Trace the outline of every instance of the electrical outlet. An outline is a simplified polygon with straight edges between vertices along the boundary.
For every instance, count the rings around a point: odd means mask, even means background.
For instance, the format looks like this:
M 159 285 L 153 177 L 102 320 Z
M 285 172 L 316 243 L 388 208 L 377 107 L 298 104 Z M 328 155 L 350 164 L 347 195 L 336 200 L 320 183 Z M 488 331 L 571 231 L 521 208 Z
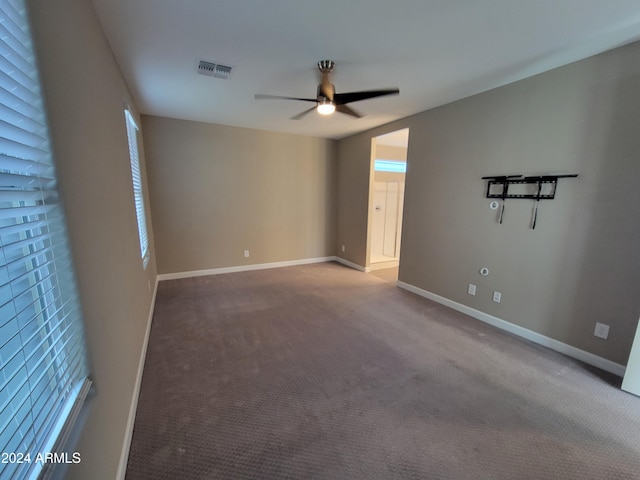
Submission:
M 501 301 L 501 292 L 497 291 L 494 291 L 493 296 L 493 301 L 497 303 L 500 303 Z
M 474 296 L 476 295 L 476 285 L 469 283 L 468 286 L 468 294 Z
M 250 254 L 249 250 L 244 250 L 244 258 L 249 258 Z
M 606 340 L 608 338 L 609 330 L 610 326 L 602 323 L 596 322 L 595 326 L 594 335 L 595 336 Z
M 341 251 L 344 252 L 345 252 L 346 248 L 345 245 L 342 245 L 341 247 Z

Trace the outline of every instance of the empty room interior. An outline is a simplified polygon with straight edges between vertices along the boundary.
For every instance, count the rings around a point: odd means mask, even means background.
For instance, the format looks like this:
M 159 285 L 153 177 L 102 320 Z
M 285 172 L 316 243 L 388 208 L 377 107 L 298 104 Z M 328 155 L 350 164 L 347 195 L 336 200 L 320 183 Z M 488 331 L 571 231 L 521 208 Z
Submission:
M 2 478 L 116 479 L 371 478 L 640 478 L 640 188 L 640 6 L 636 0 L 519 0 L 362 2 L 105 0 L 0 0 L 2 49 L 0 164 L 0 291 L 2 384 Z M 67 296 L 67 284 L 33 262 L 35 239 L 63 238 L 68 248 L 79 323 L 56 336 L 40 336 L 62 309 L 36 308 L 38 343 L 23 340 L 24 370 L 8 352 L 35 322 L 22 324 L 17 287 L 25 278 L 38 278 L 27 291 L 48 303 L 43 284 Z M 44 108 L 55 177 L 46 187 L 30 187 L 19 167 L 35 148 L 22 132 L 28 123 L 10 102 L 23 96 L 17 67 L 33 48 L 41 99 L 28 100 Z M 63 233 L 38 233 L 24 201 L 47 191 L 64 212 Z M 77 386 L 58 386 L 69 370 L 57 348 L 79 342 Z M 52 392 L 61 391 L 55 413 L 40 413 Z M 30 359 L 36 354 L 49 364 L 41 370 Z M 35 457 L 44 451 L 61 453 L 41 462 Z

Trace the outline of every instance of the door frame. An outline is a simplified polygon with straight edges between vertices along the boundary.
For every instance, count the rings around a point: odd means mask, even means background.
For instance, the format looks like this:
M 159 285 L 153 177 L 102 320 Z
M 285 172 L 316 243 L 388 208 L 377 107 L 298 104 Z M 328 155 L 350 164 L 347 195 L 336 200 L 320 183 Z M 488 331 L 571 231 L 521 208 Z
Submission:
M 365 270 L 369 270 L 379 268 L 387 268 L 399 265 L 400 245 L 398 245 L 398 260 L 376 264 L 372 264 L 371 260 L 372 248 L 372 229 L 374 208 L 375 174 L 375 161 L 377 157 L 378 138 L 392 134 L 396 134 L 405 136 L 404 144 L 405 152 L 404 161 L 407 162 L 408 150 L 409 127 L 405 127 L 387 133 L 374 136 L 371 138 L 370 157 L 369 182 L 368 197 L 368 204 L 366 236 L 365 263 Z M 401 235 L 402 225 L 399 225 L 397 229 L 401 240 Z M 404 186 L 403 190 L 402 208 L 404 208 Z M 405 187 L 406 185 L 406 172 L 405 174 Z

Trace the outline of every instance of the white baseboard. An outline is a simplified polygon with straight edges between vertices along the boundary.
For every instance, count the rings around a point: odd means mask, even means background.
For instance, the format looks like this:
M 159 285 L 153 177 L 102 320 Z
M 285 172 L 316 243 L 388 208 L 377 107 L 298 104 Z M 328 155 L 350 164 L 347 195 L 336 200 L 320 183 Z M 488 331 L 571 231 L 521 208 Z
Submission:
M 337 256 L 327 256 L 288 261 L 277 262 L 245 265 L 190 271 L 161 274 L 157 275 L 159 281 L 180 279 L 201 276 L 213 275 L 265 269 L 277 268 L 317 263 L 321 263 L 335 261 L 349 267 L 368 274 L 373 269 L 368 267 L 363 267 L 357 264 Z
M 332 260 L 354 269 L 365 273 L 369 273 L 370 272 L 370 268 L 361 266 L 357 264 L 337 256 L 332 258 Z
M 145 362 L 155 304 L 159 279 L 157 275 L 151 301 L 149 313 L 143 345 L 141 351 L 134 390 L 132 397 L 128 419 L 125 433 L 125 437 L 119 465 L 116 477 L 117 480 L 124 480 L 132 438 L 134 425 L 141 385 L 142 378 Z
M 563 354 L 623 378 L 625 370 L 625 366 L 619 364 L 586 351 L 577 348 L 517 325 L 438 295 L 401 281 L 397 281 L 397 286 L 413 293 L 441 304 L 468 315 L 476 319 L 516 335 L 532 342 L 546 347 Z
M 170 280 L 202 276 L 257 270 L 285 267 L 333 261 L 337 258 L 333 256 L 327 257 L 319 257 L 288 261 L 246 265 L 191 271 L 162 274 L 157 275 L 159 281 Z

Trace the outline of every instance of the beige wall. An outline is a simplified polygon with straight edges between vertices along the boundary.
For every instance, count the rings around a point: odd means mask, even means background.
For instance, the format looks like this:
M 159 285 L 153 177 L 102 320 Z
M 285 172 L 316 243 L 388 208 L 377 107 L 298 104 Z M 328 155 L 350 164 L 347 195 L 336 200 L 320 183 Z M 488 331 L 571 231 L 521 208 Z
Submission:
M 84 0 L 67 0 L 61 1 L 29 0 L 58 170 L 59 184 L 66 211 L 85 324 L 91 371 L 96 394 L 90 403 L 91 409 L 77 446 L 82 462 L 70 467 L 68 479 L 114 480 L 118 470 L 151 301 L 156 274 L 152 234 L 151 239 L 151 259 L 145 272 L 140 256 L 123 106 L 133 103 L 89 2 Z M 153 224 L 147 214 L 150 231 Z
M 407 147 L 400 147 L 385 145 L 376 144 L 375 148 L 376 150 L 375 155 L 377 159 L 392 160 L 402 161 L 406 161 L 407 151 Z
M 367 196 L 371 137 L 409 126 L 410 130 L 400 271 L 400 280 L 613 361 L 626 365 L 640 309 L 640 194 L 636 184 L 640 174 L 640 43 L 636 43 L 535 77 L 398 121 L 385 126 L 338 141 L 338 225 L 335 245 L 347 244 L 346 258 L 364 266 L 366 243 Z M 536 230 L 530 228 L 533 202 L 524 199 L 507 201 L 504 224 L 499 225 L 484 196 L 486 185 L 481 176 L 516 173 L 529 174 L 556 173 L 578 173 L 580 178 L 560 180 L 556 200 L 541 202 Z M 607 342 L 592 336 L 596 320 L 612 326 Z M 465 293 L 469 282 L 479 285 L 475 298 Z M 491 302 L 492 291 L 502 291 L 502 304 Z M 478 275 L 478 270 L 485 265 L 492 271 L 486 279 Z
M 172 273 L 330 256 L 334 255 L 335 221 L 335 141 L 149 116 L 143 116 L 152 212 L 155 230 L 159 273 Z M 250 250 L 250 258 L 244 258 L 243 250 Z
M 376 134 L 367 133 L 349 137 L 338 142 L 337 150 L 338 166 L 337 194 L 336 241 L 335 250 L 338 256 L 364 268 L 368 258 L 366 249 L 368 234 L 370 180 L 372 172 L 371 161 L 371 137 Z

